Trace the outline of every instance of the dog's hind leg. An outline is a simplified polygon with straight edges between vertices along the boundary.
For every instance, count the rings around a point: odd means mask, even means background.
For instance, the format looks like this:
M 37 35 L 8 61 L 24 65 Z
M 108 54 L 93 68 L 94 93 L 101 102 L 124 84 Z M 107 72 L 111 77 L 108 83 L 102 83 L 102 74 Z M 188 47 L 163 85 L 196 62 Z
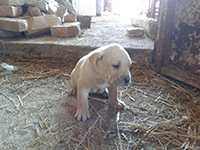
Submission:
M 69 95 L 75 95 L 77 92 L 77 86 L 73 78 L 73 76 L 71 76 L 71 88 L 69 92 Z

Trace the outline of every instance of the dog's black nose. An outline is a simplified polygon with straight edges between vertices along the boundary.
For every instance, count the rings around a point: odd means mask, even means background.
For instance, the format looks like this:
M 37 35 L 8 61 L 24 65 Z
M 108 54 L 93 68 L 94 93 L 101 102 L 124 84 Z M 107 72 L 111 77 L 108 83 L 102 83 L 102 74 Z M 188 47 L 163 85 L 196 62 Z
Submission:
M 127 86 L 130 81 L 130 79 L 131 78 L 127 77 L 123 79 L 125 80 L 124 81 Z

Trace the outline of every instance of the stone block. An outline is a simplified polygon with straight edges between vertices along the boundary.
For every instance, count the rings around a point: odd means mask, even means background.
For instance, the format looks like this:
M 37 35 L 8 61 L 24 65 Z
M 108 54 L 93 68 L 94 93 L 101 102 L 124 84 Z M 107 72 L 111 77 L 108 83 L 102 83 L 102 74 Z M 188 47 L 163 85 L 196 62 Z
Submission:
M 52 36 L 61 37 L 73 37 L 79 34 L 80 30 L 80 22 L 74 22 L 72 23 L 67 23 L 60 25 L 53 26 L 49 29 L 51 29 L 51 34 Z
M 69 0 L 56 0 L 58 3 L 64 5 L 70 14 L 77 14 L 77 13 L 75 9 L 71 3 L 70 4 Z
M 34 16 L 42 16 L 42 14 L 39 8 L 35 6 L 36 7 L 29 6 L 27 10 L 27 11 L 29 14 L 29 15 L 33 17 Z
M 127 35 L 133 37 L 142 37 L 144 34 L 144 30 L 142 28 L 136 27 L 130 27 L 128 28 L 127 29 Z
M 0 6 L 0 17 L 17 17 L 21 15 L 22 13 L 22 7 L 20 6 L 15 6 L 17 7 L 13 6 Z
M 10 18 L 0 18 L 0 29 L 5 30 L 17 32 L 21 32 L 29 30 L 28 29 L 28 24 L 27 20 L 22 19 Z
M 48 5 L 46 1 L 42 0 L 24 0 L 25 5 L 29 6 L 33 6 L 38 7 L 41 11 L 48 12 Z
M 57 16 L 53 14 L 44 16 L 28 17 L 24 17 L 24 20 L 25 18 L 28 22 L 28 26 L 29 25 L 28 31 L 25 32 L 25 35 L 28 36 L 37 36 L 41 34 L 50 32 L 50 27 L 55 25 L 59 25 L 61 24 L 61 20 L 60 17 Z
M 81 23 L 81 29 L 86 28 L 90 28 L 91 26 L 91 16 L 86 16 L 78 15 L 77 17 L 77 21 Z
M 57 9 L 56 15 L 62 18 L 63 17 L 69 14 L 66 7 L 63 5 L 59 5 L 59 7 Z
M 64 15 L 63 22 L 76 22 L 77 21 L 77 17 L 76 14 L 69 14 L 65 16 Z
M 3 5 L 12 6 L 10 5 L 15 6 L 19 6 L 24 5 L 24 0 L 0 0 L 0 5 Z
M 21 32 L 16 32 L 4 30 L 0 30 L 0 37 L 5 38 L 19 37 L 21 36 Z

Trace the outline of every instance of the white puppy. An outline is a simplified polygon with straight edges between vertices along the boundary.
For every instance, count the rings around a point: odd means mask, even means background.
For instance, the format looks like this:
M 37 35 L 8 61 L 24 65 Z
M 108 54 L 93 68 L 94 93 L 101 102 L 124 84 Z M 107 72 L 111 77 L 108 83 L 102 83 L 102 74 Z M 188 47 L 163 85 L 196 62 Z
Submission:
M 89 108 L 88 101 L 88 94 L 95 92 L 104 92 L 105 89 L 108 88 L 109 94 L 109 101 L 111 106 L 116 108 L 120 105 L 117 98 L 117 86 L 127 86 L 131 79 L 131 77 L 129 69 L 131 64 L 131 59 L 127 52 L 121 45 L 115 43 L 105 46 L 101 47 L 91 52 L 80 59 L 73 70 L 71 74 L 71 79 L 72 87 L 69 94 L 75 94 L 77 91 L 77 106 L 78 108 L 76 112 L 75 117 L 77 117 L 77 120 L 81 120 L 85 121 L 88 118 L 90 118 Z

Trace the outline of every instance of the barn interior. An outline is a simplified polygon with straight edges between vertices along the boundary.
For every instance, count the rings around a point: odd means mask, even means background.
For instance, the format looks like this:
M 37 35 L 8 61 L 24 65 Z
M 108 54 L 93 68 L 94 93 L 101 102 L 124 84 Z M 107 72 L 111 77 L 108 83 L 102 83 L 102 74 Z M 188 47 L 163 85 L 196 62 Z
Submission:
M 200 0 L 140 0 L 125 1 L 113 0 L 87 0 L 83 1 L 77 0 L 1 0 L 0 5 L 0 122 L 0 149 L 39 150 L 47 149 L 51 150 L 108 150 L 112 149 L 123 150 L 144 150 L 148 149 L 155 150 L 196 150 L 200 149 Z M 71 72 L 80 58 L 95 49 L 113 43 L 119 43 L 126 49 L 134 63 L 130 66 L 131 76 L 131 82 L 128 87 L 118 87 L 118 99 L 125 103 L 123 109 L 116 110 L 108 106 L 108 97 L 100 94 L 92 94 L 88 96 L 91 118 L 86 121 L 77 121 L 74 115 L 77 108 L 77 96 L 69 96 L 69 91 L 71 86 L 70 79 Z

